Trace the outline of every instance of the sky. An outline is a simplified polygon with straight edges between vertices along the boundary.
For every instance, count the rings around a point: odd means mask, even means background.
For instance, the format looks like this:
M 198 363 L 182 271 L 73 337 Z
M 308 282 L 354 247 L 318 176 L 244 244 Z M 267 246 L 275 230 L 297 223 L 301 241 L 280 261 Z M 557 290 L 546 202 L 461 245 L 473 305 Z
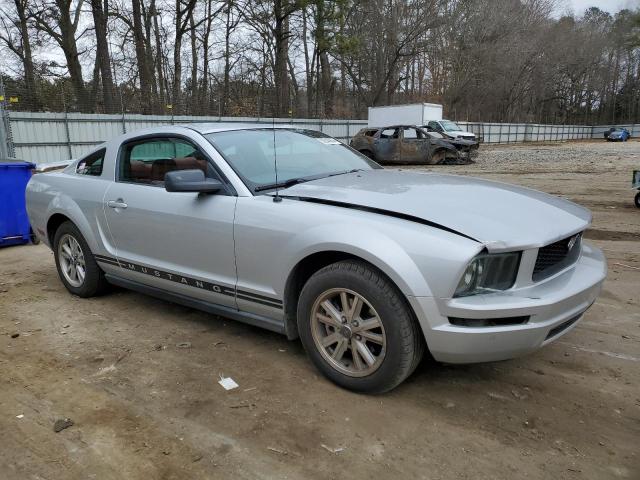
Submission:
M 577 16 L 581 16 L 585 10 L 593 6 L 596 6 L 602 10 L 615 14 L 620 10 L 625 8 L 632 9 L 640 8 L 640 0 L 559 0 L 556 12 L 560 15 L 566 13 L 573 13 Z

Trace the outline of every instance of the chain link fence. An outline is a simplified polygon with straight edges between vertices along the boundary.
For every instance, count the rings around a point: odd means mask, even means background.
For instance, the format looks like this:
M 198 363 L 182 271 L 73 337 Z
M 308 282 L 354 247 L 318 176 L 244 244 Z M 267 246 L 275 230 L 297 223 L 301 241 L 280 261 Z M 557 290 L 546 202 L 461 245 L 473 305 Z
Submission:
M 153 126 L 199 122 L 231 123 L 284 124 L 320 131 L 347 143 L 361 129 L 367 126 L 366 120 L 337 119 L 333 120 L 277 118 L 151 115 L 127 114 L 114 115 L 100 114 L 28 112 L 9 111 L 0 107 L 3 120 L 0 124 L 0 157 L 14 157 L 38 163 L 44 163 L 79 157 L 101 143 L 118 135 Z M 509 144 L 529 142 L 558 142 L 571 140 L 604 139 L 603 134 L 610 126 L 477 123 L 457 122 L 461 127 L 476 134 L 480 141 L 486 144 Z M 622 126 L 631 132 L 632 137 L 640 137 L 640 124 Z
M 107 113 L 103 100 L 93 99 L 91 106 L 80 103 L 69 87 L 64 85 L 56 91 L 46 92 L 40 89 L 38 98 L 20 89 L 20 85 L 4 83 L 0 76 L 0 158 L 18 158 L 38 163 L 52 162 L 79 157 L 101 143 L 120 134 L 158 125 L 204 122 L 284 124 L 321 131 L 346 143 L 362 128 L 367 127 L 367 120 L 348 118 L 355 113 L 346 108 L 341 119 L 292 118 L 294 112 L 303 113 L 309 110 L 298 105 L 290 105 L 289 118 L 271 118 L 275 107 L 263 100 L 269 96 L 249 95 L 245 98 L 227 101 L 215 92 L 203 93 L 200 101 L 185 97 L 176 105 L 157 100 L 145 106 L 136 92 L 119 87 L 112 97 L 117 104 L 109 107 L 113 113 Z M 462 129 L 475 133 L 480 141 L 487 144 L 505 144 L 529 142 L 554 142 L 572 140 L 603 139 L 603 133 L 612 126 L 560 125 L 470 122 L 458 122 Z M 633 137 L 640 137 L 640 125 L 618 125 L 628 129 Z M 46 93 L 48 100 L 46 106 L 38 99 Z M 203 113 L 200 115 L 178 115 L 179 112 Z M 340 113 L 340 106 L 332 106 L 333 114 Z M 229 115 L 219 115 L 226 111 Z

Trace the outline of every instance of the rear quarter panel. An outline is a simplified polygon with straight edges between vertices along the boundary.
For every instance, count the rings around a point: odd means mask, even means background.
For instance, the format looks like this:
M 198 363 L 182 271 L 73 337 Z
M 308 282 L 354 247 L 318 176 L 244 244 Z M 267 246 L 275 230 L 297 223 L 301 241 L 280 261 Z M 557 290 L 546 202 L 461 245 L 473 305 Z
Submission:
M 373 137 L 369 137 L 365 135 L 357 135 L 353 137 L 351 143 L 351 147 L 357 150 L 362 150 L 367 149 L 373 152 Z
M 110 241 L 108 234 L 103 227 L 103 196 L 110 182 L 104 178 L 77 175 L 65 172 L 56 173 L 42 173 L 34 175 L 27 186 L 26 194 L 27 212 L 33 228 L 40 239 L 51 248 L 52 238 L 47 237 L 47 223 L 54 214 L 61 214 L 69 218 L 78 227 L 93 253 L 114 253 L 115 250 Z

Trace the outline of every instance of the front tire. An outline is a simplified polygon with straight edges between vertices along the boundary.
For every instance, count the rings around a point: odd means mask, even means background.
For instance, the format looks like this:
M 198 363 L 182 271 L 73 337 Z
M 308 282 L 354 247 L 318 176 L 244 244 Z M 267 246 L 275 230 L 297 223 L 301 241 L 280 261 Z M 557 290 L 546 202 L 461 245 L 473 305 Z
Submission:
M 298 304 L 298 326 L 303 346 L 314 364 L 325 376 L 341 387 L 358 392 L 381 393 L 393 389 L 409 376 L 420 362 L 424 351 L 424 340 L 413 314 L 405 299 L 392 282 L 376 269 L 364 262 L 352 260 L 335 263 L 316 272 L 303 287 Z
M 76 226 L 68 221 L 60 225 L 55 234 L 54 238 L 53 247 L 56 265 L 60 279 L 70 293 L 85 298 L 95 296 L 104 292 L 108 285 L 103 272 L 98 265 L 84 238 Z

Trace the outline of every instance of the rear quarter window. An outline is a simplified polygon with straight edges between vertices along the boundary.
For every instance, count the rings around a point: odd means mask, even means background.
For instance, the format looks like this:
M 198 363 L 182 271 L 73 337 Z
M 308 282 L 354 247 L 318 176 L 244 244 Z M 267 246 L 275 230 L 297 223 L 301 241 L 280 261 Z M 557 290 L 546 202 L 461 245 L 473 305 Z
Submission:
M 79 161 L 76 167 L 76 173 L 80 175 L 97 176 L 101 176 L 103 169 L 103 165 L 106 149 L 102 149 L 84 158 Z
M 378 130 L 379 129 L 375 129 L 365 128 L 366 129 L 361 129 L 357 134 L 357 136 L 364 136 L 373 137 L 376 133 Z

